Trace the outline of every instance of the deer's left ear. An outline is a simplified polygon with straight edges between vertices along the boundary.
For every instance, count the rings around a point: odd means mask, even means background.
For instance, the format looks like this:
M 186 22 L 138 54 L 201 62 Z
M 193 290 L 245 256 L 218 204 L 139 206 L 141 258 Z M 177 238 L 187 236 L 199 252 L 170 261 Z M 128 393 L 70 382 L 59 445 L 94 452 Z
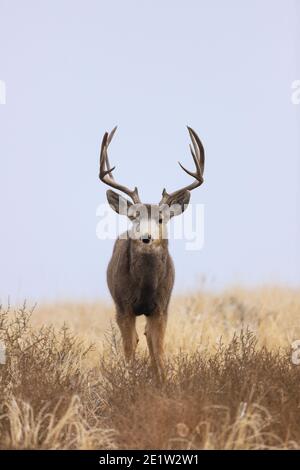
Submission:
M 176 195 L 167 202 L 167 205 L 169 209 L 170 217 L 176 216 L 182 214 L 186 209 L 189 203 L 190 199 L 190 191 L 186 190 L 185 190 L 180 193 Z

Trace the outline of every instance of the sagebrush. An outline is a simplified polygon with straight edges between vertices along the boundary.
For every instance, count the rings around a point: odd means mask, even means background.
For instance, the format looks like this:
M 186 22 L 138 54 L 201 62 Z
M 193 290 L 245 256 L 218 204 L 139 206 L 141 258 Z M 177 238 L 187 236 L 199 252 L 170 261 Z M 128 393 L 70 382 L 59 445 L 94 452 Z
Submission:
M 219 294 L 197 293 L 174 299 L 170 309 L 169 327 L 167 336 L 166 380 L 161 383 L 157 382 L 145 353 L 142 324 L 140 328 L 141 348 L 132 367 L 126 367 L 111 308 L 100 304 L 69 304 L 47 305 L 31 309 L 24 305 L 19 309 L 0 308 L 0 341 L 5 350 L 5 360 L 0 366 L 0 449 L 171 449 L 231 449 L 300 448 L 300 401 L 299 397 L 300 369 L 291 359 L 291 344 L 299 332 L 300 295 L 298 291 L 270 288 L 250 291 L 236 289 Z

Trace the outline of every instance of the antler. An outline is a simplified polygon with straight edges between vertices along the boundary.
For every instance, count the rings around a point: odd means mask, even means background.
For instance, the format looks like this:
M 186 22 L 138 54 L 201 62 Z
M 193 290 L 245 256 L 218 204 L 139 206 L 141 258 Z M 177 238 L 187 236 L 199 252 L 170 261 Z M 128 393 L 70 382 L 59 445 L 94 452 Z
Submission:
M 193 147 L 190 143 L 190 150 L 195 164 L 196 170 L 195 172 L 190 171 L 183 167 L 183 165 L 179 162 L 178 162 L 181 167 L 184 171 L 195 179 L 193 183 L 178 190 L 170 194 L 167 193 L 166 189 L 163 189 L 162 196 L 163 196 L 159 204 L 168 204 L 181 193 L 187 190 L 190 191 L 200 186 L 203 182 L 204 165 L 205 159 L 205 155 L 204 148 L 198 136 L 194 130 L 188 126 L 187 127 L 192 141 Z
M 124 186 L 117 183 L 113 177 L 112 172 L 115 168 L 115 165 L 112 169 L 110 166 L 107 151 L 108 147 L 112 139 L 117 128 L 117 125 L 109 134 L 106 132 L 103 137 L 100 154 L 100 168 L 99 177 L 101 181 L 114 188 L 125 193 L 132 199 L 134 203 L 141 203 L 138 192 L 137 186 L 132 190 Z

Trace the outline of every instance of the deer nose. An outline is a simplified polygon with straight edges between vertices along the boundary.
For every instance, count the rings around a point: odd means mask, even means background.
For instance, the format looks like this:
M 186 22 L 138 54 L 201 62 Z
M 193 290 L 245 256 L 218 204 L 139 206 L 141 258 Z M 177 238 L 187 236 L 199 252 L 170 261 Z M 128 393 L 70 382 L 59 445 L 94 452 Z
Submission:
M 147 244 L 150 243 L 151 237 L 151 235 L 149 234 L 146 234 L 142 235 L 140 239 L 141 239 L 142 242 Z

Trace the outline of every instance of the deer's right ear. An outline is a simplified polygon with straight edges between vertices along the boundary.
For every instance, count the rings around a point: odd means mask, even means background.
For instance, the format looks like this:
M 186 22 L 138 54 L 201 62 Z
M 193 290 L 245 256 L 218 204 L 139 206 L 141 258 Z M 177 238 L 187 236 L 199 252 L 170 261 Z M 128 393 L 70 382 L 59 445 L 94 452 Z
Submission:
M 117 193 L 111 190 L 108 190 L 106 194 L 107 194 L 107 199 L 110 206 L 114 211 L 121 215 L 128 215 L 128 210 L 132 203 Z

